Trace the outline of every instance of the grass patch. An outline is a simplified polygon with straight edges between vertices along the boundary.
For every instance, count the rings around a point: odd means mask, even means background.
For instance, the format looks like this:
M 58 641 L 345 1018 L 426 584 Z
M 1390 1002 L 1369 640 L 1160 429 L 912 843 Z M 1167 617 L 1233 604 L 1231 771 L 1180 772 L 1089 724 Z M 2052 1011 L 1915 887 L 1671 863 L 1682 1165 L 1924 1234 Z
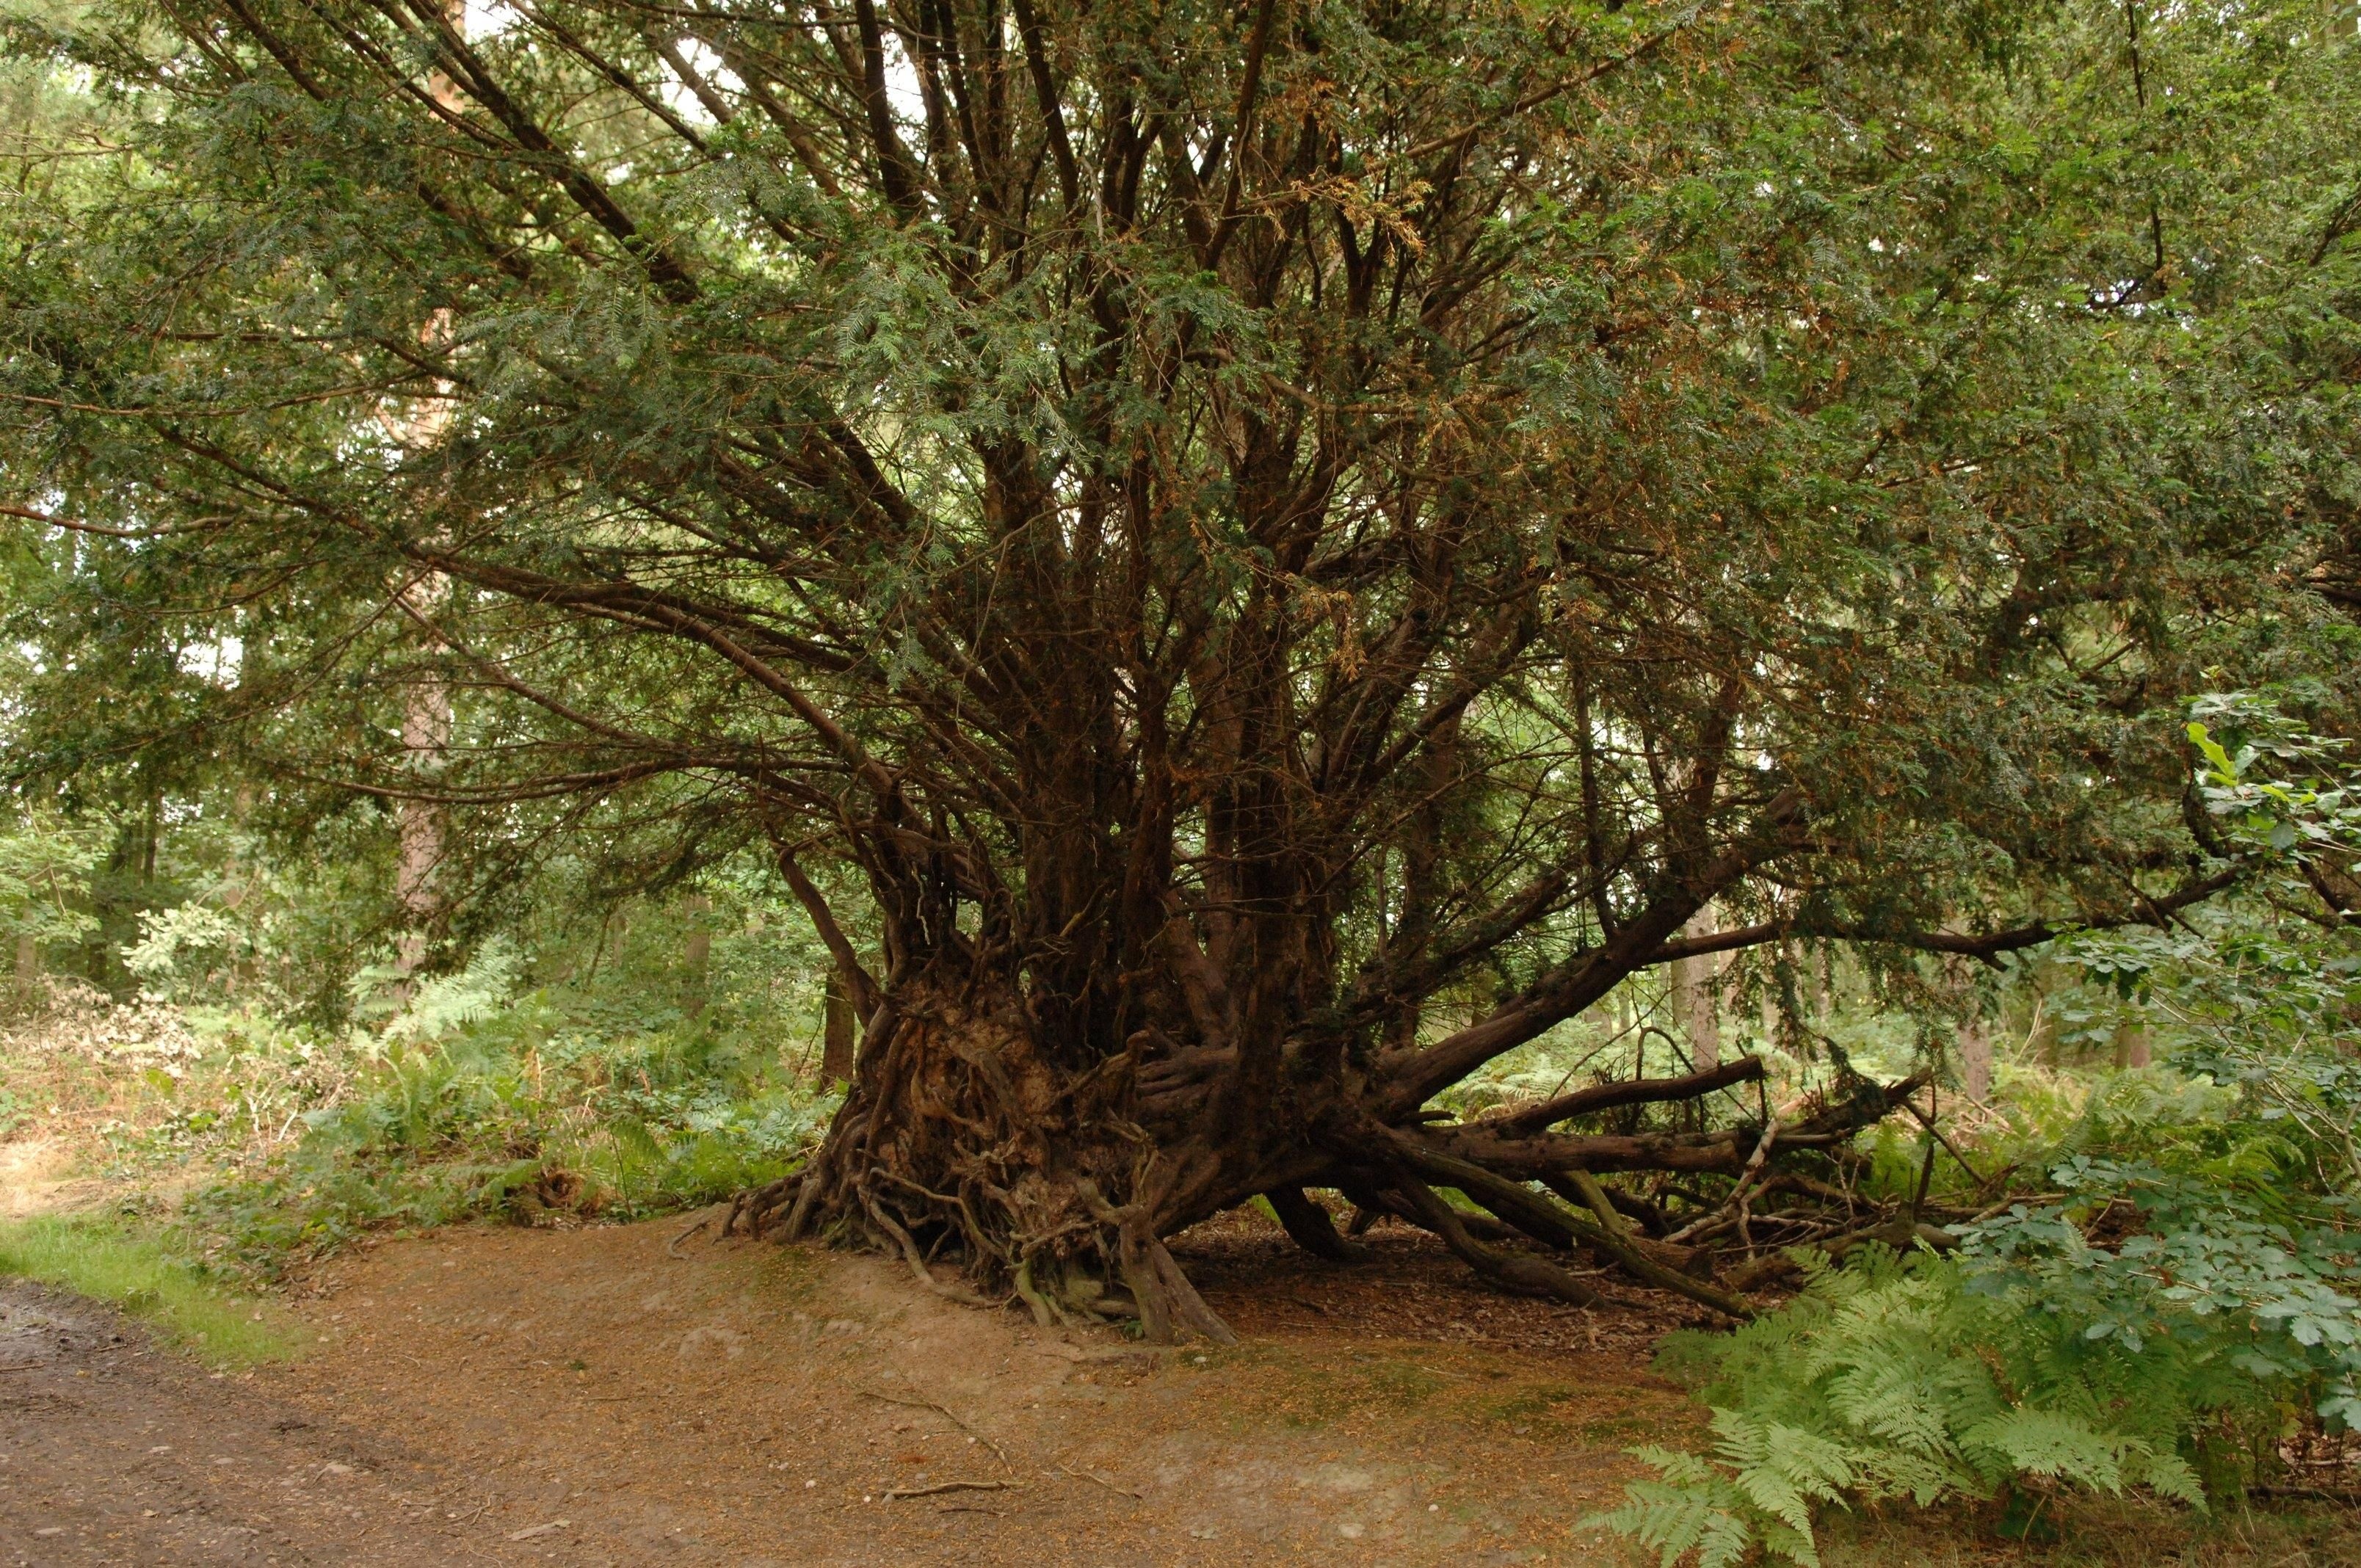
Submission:
M 0 1224 L 0 1273 L 54 1285 L 115 1306 L 148 1325 L 161 1341 L 187 1350 L 210 1367 L 229 1370 L 292 1359 L 300 1349 L 298 1332 L 283 1310 L 269 1303 L 236 1296 L 202 1267 L 170 1252 L 156 1235 L 113 1221 L 78 1217 L 42 1216 Z

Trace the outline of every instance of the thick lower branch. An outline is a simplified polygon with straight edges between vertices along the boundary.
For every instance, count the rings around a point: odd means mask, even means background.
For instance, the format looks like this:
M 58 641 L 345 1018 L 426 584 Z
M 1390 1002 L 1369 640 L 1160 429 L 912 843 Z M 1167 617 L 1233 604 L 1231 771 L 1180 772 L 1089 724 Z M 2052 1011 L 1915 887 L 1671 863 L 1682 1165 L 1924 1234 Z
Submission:
M 1475 1124 L 1487 1131 L 1510 1135 L 1533 1133 L 1578 1116 L 1621 1106 L 1698 1098 L 1722 1088 L 1763 1078 L 1766 1068 L 1760 1058 L 1745 1057 L 1694 1075 L 1664 1080 L 1640 1080 L 1593 1086 L 1496 1117 L 1485 1118 Z
M 1370 1255 L 1367 1249 L 1345 1239 L 1337 1233 L 1328 1211 L 1310 1199 L 1301 1188 L 1282 1185 L 1268 1190 L 1264 1195 L 1291 1239 L 1307 1252 L 1334 1262 L 1353 1263 L 1364 1261 Z
M 1589 1205 L 1590 1214 L 1566 1209 L 1521 1184 L 1502 1179 L 1477 1166 L 1420 1147 L 1415 1140 L 1396 1134 L 1394 1143 L 1401 1157 L 1425 1174 L 1454 1186 L 1534 1239 L 1562 1249 L 1578 1245 L 1604 1253 L 1642 1281 L 1683 1295 L 1736 1318 L 1752 1318 L 1754 1310 L 1740 1297 L 1694 1277 L 1659 1254 L 1683 1258 L 1687 1255 L 1628 1234 L 1603 1190 L 1588 1173 L 1576 1170 L 1565 1174 Z
M 1431 1189 L 1405 1170 L 1396 1173 L 1396 1187 L 1416 1212 L 1422 1223 L 1440 1236 L 1453 1252 L 1487 1278 L 1516 1293 L 1551 1297 L 1578 1305 L 1597 1305 L 1604 1299 L 1598 1292 L 1565 1269 L 1541 1259 L 1497 1251 L 1476 1241 L 1456 1212 Z

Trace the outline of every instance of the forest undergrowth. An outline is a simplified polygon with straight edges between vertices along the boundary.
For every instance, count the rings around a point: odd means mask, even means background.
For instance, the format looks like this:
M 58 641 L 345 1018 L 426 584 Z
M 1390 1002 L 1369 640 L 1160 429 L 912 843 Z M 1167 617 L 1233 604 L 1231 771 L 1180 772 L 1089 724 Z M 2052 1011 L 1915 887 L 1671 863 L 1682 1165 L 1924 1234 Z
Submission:
M 71 992 L 8 1033 L 3 1050 L 14 1120 L 65 1135 L 82 1168 L 103 1179 L 112 1207 L 172 1226 L 190 1253 L 225 1269 L 268 1277 L 372 1232 L 427 1228 L 481 1217 L 569 1223 L 598 1215 L 629 1219 L 718 1200 L 777 1175 L 826 1123 L 833 1094 L 728 1033 L 681 1023 L 616 1035 L 594 1033 L 549 993 L 505 994 L 498 960 L 431 982 L 380 1031 L 330 1031 L 247 1011 L 111 1003 L 88 992 Z

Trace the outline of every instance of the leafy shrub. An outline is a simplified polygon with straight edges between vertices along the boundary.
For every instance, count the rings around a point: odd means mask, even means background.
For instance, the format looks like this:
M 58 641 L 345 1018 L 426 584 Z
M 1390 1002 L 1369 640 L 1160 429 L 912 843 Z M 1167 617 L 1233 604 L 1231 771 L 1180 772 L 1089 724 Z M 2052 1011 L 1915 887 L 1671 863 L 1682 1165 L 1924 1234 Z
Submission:
M 20 941 L 38 947 L 81 940 L 95 930 L 97 923 L 83 907 L 91 871 L 103 856 L 103 836 L 93 829 L 71 828 L 47 815 L 38 815 L 11 830 L 0 831 L 0 938 L 13 950 Z M 27 998 L 9 998 L 20 1006 Z

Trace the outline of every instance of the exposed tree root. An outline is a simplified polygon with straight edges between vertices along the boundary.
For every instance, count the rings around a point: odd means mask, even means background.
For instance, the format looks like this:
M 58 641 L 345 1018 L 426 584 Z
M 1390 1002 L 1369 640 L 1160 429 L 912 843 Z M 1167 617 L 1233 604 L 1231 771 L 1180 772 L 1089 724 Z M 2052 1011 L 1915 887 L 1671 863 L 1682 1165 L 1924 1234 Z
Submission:
M 1625 1277 L 1741 1319 L 1755 1310 L 1744 1296 L 1714 1279 L 1706 1241 L 1752 1218 L 1769 1239 L 1795 1234 L 1792 1215 L 1751 1215 L 1751 1205 L 1773 1188 L 1780 1157 L 1821 1160 L 1916 1086 L 1887 1089 L 1840 1074 L 1839 1088 L 1767 1122 L 1679 1132 L 1587 1133 L 1557 1130 L 1563 1119 L 1625 1107 L 1687 1102 L 1761 1077 L 1761 1064 L 1744 1060 L 1686 1078 L 1594 1086 L 1528 1109 L 1444 1125 L 1345 1077 L 1288 1091 L 1284 1116 L 1243 1120 L 1224 1110 L 1237 1058 L 1139 1035 L 1127 1053 L 1071 1069 L 1043 1048 L 1029 1014 L 1012 1002 L 980 1003 L 973 987 L 904 984 L 873 1007 L 849 1095 L 825 1143 L 800 1173 L 739 1195 L 720 1233 L 792 1238 L 812 1233 L 895 1255 L 927 1290 L 968 1304 L 1019 1301 L 1045 1327 L 1127 1321 L 1151 1342 L 1235 1339 L 1173 1259 L 1166 1236 L 1259 1193 L 1305 1252 L 1343 1264 L 1368 1255 L 1352 1238 L 1382 1215 L 1430 1231 L 1480 1276 L 1504 1289 L 1590 1306 L 1605 1299 L 1595 1277 L 1547 1255 L 1586 1254 Z M 1601 1181 L 1606 1172 L 1675 1173 L 1729 1189 L 1683 1234 L 1655 1202 Z M 1305 1189 L 1340 1190 L 1358 1206 L 1346 1235 Z M 1845 1190 L 1806 1175 L 1796 1190 L 1809 1201 Z
M 759 1239 L 768 1226 L 783 1222 L 804 1185 L 803 1173 L 796 1172 L 760 1188 L 745 1190 L 736 1196 L 719 1228 L 719 1236 L 726 1237 L 738 1233 L 742 1223 L 744 1235 Z

